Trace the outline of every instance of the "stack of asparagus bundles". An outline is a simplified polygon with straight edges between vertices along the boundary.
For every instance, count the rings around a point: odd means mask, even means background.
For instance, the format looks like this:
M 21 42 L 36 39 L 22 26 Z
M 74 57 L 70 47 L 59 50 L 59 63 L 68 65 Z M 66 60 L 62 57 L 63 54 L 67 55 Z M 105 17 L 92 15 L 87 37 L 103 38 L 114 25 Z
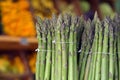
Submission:
M 59 15 L 58 17 L 54 16 L 50 19 L 41 20 L 39 17 L 36 17 L 37 21 L 36 23 L 36 27 L 38 42 L 38 49 L 36 67 L 36 80 L 120 80 L 120 53 L 120 16 L 118 15 L 115 16 L 114 19 L 107 17 L 104 20 L 100 21 L 96 13 L 92 21 L 88 19 L 89 20 L 86 20 L 82 17 L 74 16 L 66 14 L 64 15 Z
M 78 68 L 77 61 L 77 51 L 79 48 L 77 43 L 79 43 L 80 36 L 82 36 L 83 27 L 83 23 L 84 23 L 82 18 L 73 16 L 66 14 L 67 15 L 62 15 L 58 16 L 58 19 L 54 14 L 52 18 L 53 19 L 46 19 L 43 21 L 39 18 L 37 17 L 36 29 L 37 29 L 38 47 L 37 59 L 36 68 L 36 80 L 78 80 L 78 73 L 77 66 Z

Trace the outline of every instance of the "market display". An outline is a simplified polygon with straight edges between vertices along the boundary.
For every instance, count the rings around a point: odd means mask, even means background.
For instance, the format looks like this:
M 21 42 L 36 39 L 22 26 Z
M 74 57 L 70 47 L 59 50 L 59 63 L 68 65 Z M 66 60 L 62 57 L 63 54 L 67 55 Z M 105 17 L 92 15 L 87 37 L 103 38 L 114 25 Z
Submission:
M 0 0 L 0 36 L 3 42 L 3 44 L 9 42 L 9 38 L 11 42 L 11 49 L 7 46 L 1 45 L 0 48 L 0 80 L 5 80 L 1 78 L 5 78 L 15 80 L 35 80 L 33 77 L 36 76 L 36 80 L 118 80 L 120 79 L 120 63 L 119 59 L 120 57 L 119 52 L 120 52 L 119 48 L 120 44 L 119 38 L 120 32 L 119 26 L 120 22 L 120 15 L 115 16 L 115 12 L 120 13 L 119 0 L 113 0 L 109 1 L 103 0 L 98 2 L 90 0 L 78 0 L 78 6 L 75 5 L 74 0 Z M 13 48 L 12 47 L 14 41 L 17 45 L 16 41 L 16 37 L 20 37 L 20 44 L 26 47 L 25 49 L 23 46 L 20 50 L 16 50 L 19 48 L 19 44 Z M 96 14 L 93 20 L 95 10 L 92 7 L 91 3 L 94 4 L 98 4 L 99 12 L 98 9 L 99 19 Z M 36 37 L 35 37 L 37 33 L 38 45 L 38 49 L 35 48 L 37 46 Z M 8 37 L 7 40 L 2 39 L 2 35 Z M 82 13 L 81 17 L 75 16 L 78 15 L 81 13 L 77 13 L 77 11 Z M 22 60 L 20 54 L 26 54 L 21 56 L 27 59 Z M 28 37 L 33 37 L 29 40 L 32 42 L 27 41 Z M 32 46 L 37 50 L 37 55 Z M 14 78 L 8 77 L 9 74 Z M 14 53 L 18 55 L 13 57 Z M 12 39 L 10 38 L 8 36 L 12 36 Z M 31 47 L 29 50 L 27 47 Z M 105 16 L 111 16 L 110 17 Z M 36 29 L 35 27 L 36 24 Z
M 1 6 L 2 23 L 3 25 L 3 32 L 8 35 L 12 36 L 27 37 L 34 37 L 36 34 L 34 25 L 33 20 L 33 18 L 30 11 L 30 5 L 28 1 L 26 0 L 4 0 L 6 1 L 2 1 L 0 2 Z
M 119 62 L 120 55 L 119 57 L 120 43 L 120 30 L 119 26 L 120 22 L 120 16 L 118 15 L 117 15 L 112 19 L 108 17 L 107 16 L 104 20 L 100 21 L 96 13 L 93 20 L 85 20 L 81 17 L 73 16 L 66 14 L 64 15 L 60 15 L 56 18 L 54 15 L 52 19 L 48 19 L 42 20 L 41 19 L 37 17 L 37 21 L 36 25 L 38 42 L 38 49 L 36 65 L 36 80 L 119 80 L 120 72 L 119 67 L 120 69 L 120 60 Z

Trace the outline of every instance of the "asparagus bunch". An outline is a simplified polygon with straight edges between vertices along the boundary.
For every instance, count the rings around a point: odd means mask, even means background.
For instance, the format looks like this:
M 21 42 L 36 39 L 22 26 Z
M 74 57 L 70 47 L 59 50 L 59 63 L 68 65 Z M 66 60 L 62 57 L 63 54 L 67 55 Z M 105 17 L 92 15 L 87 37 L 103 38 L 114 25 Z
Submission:
M 54 14 L 52 18 L 53 19 L 48 19 L 42 20 L 38 17 L 36 18 L 37 20 L 36 26 L 39 46 L 38 47 L 39 51 L 37 54 L 36 72 L 36 80 L 78 80 L 78 71 L 77 53 L 77 49 L 79 45 L 76 44 L 80 42 L 78 42 L 80 38 L 77 34 L 82 32 L 83 27 L 80 25 L 82 22 L 83 21 L 82 18 L 77 17 L 66 14 L 67 15 L 61 15 L 57 17 Z
M 86 26 L 84 26 L 84 33 L 83 31 L 82 38 L 81 51 L 79 57 L 79 66 L 78 64 L 79 72 L 79 80 L 119 80 L 120 78 L 120 77 L 118 77 L 120 73 L 119 64 L 120 66 L 119 59 L 120 46 L 119 48 L 120 41 L 119 43 L 120 37 L 119 38 L 120 34 L 120 19 L 119 21 L 120 17 L 117 15 L 113 20 L 108 17 L 107 17 L 102 21 L 101 22 L 95 13 L 95 16 L 93 20 L 91 22 L 88 20 L 89 23 L 84 23 L 88 25 L 86 27 L 91 29 L 88 29 L 85 28 Z M 87 31 L 91 30 L 90 31 L 87 37 Z M 92 33 L 92 37 L 91 35 Z
M 59 15 L 57 18 L 55 15 L 50 19 L 41 20 L 38 16 L 36 19 L 37 19 L 36 27 L 38 42 L 38 48 L 39 50 L 37 54 L 36 71 L 36 80 L 120 80 L 120 29 L 120 16 L 118 15 L 115 16 L 114 19 L 107 17 L 104 20 L 100 21 L 97 15 L 97 13 L 96 12 L 93 20 L 84 20 L 84 18 L 83 17 L 73 16 L 67 14 L 63 15 Z

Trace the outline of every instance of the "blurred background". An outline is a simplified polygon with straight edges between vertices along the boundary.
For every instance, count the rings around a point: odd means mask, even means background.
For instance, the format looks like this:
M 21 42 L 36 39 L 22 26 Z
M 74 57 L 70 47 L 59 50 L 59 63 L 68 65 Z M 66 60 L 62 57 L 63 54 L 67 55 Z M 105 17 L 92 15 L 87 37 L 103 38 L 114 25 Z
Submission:
M 109 16 L 112 18 L 117 12 L 119 15 L 120 11 L 120 0 L 0 0 L 0 80 L 35 80 L 35 72 L 36 54 L 35 49 L 37 49 L 37 43 L 35 25 L 35 16 L 38 16 L 42 18 L 40 19 L 51 18 L 52 14 L 56 14 L 57 15 L 61 14 L 68 13 L 72 15 L 76 15 L 78 16 L 83 15 L 83 17 L 87 20 L 88 18 L 93 19 L 93 14 L 94 16 L 95 11 L 97 11 L 100 19 L 104 19 L 105 16 Z

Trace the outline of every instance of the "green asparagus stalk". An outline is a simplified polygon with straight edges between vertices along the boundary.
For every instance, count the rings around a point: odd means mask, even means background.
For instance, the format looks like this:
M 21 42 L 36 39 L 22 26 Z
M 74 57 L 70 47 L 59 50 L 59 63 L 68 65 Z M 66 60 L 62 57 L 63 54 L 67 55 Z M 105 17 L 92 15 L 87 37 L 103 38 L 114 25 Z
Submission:
M 62 78 L 62 55 L 61 42 L 61 29 L 60 31 L 61 24 L 63 17 L 62 19 L 62 15 L 61 14 L 58 18 L 57 23 L 57 30 L 56 34 L 57 38 L 56 47 L 56 55 L 58 59 L 57 65 L 58 63 L 57 75 L 56 73 L 57 77 L 57 80 L 61 80 Z
M 89 53 L 88 49 L 86 52 L 86 48 L 89 49 L 87 48 L 88 46 L 87 47 L 88 43 L 85 43 L 89 40 L 86 41 L 87 38 L 88 40 L 88 36 L 86 36 L 86 33 L 87 29 L 85 29 L 85 25 L 86 23 L 84 21 L 84 31 L 82 35 L 82 43 L 80 55 L 79 60 L 79 70 L 80 74 L 79 72 L 80 77 L 79 75 L 80 80 L 83 79 L 84 73 L 83 71 L 85 70 L 81 68 L 85 68 L 84 67 L 86 63 L 84 62 L 87 62 L 83 59 L 85 59 L 84 56 L 85 55 L 86 57 L 87 54 L 85 53 Z M 84 66 L 81 65 L 84 64 Z M 86 26 L 86 28 L 87 28 L 87 27 Z
M 70 20 L 70 16 L 67 14 L 63 16 L 64 18 L 64 23 L 63 24 L 65 25 L 64 29 L 65 27 L 64 34 L 65 47 L 66 51 L 65 49 L 66 55 L 66 60 L 67 64 L 65 64 L 66 66 L 66 68 L 65 73 L 62 69 L 62 76 L 64 72 L 66 76 L 65 79 L 69 80 L 68 79 L 68 66 L 69 68 L 68 60 L 69 56 L 68 58 L 69 54 L 69 42 L 68 44 L 69 40 L 69 32 Z
M 84 58 L 84 54 L 86 46 L 85 45 L 81 47 L 82 48 L 78 50 L 79 56 L 79 66 L 78 67 L 79 73 L 80 75 L 82 64 Z M 86 39 L 82 39 L 83 44 L 82 42 L 83 45 L 85 40 Z M 84 40 L 84 41 L 83 42 L 83 40 Z M 85 44 L 86 44 L 86 43 L 85 42 Z
M 97 22 L 98 18 L 97 13 L 95 13 L 94 20 L 93 19 L 92 23 L 95 27 L 95 31 L 94 38 L 92 45 L 91 51 L 92 59 L 90 67 L 89 75 L 88 76 L 88 80 L 94 80 L 95 76 L 95 71 L 96 67 L 95 66 L 97 53 L 98 51 L 98 37 L 99 39 L 98 34 L 98 30 L 99 30 Z
M 84 53 L 84 56 L 81 68 L 80 76 L 80 80 L 83 80 L 84 78 L 85 70 L 87 61 L 87 57 L 90 49 L 90 41 L 92 40 L 89 39 L 90 37 L 89 33 L 90 35 L 90 24 L 88 20 L 86 23 L 85 30 L 85 34 L 83 35 L 86 35 L 86 42 L 87 46 Z
M 113 26 L 114 24 L 114 36 L 115 34 L 114 43 L 114 47 L 115 61 L 115 74 L 114 78 L 115 80 L 119 80 L 120 79 L 119 74 L 120 76 L 120 68 L 119 67 L 120 63 L 119 58 L 120 60 L 119 53 L 119 30 L 120 30 L 119 26 L 120 20 L 119 22 L 119 17 L 120 16 L 116 15 L 113 21 L 114 21 Z
M 103 43 L 102 41 L 103 39 L 103 29 L 102 29 L 100 21 L 98 19 L 98 23 L 97 23 L 99 27 L 99 35 L 98 46 L 98 50 L 96 64 L 96 68 L 95 75 L 96 73 L 95 77 L 95 80 L 100 80 L 101 78 L 101 56 Z
M 84 52 L 85 52 L 86 46 L 88 45 L 86 44 L 86 35 L 85 36 L 83 31 L 83 35 L 82 35 L 82 44 L 81 44 L 81 49 L 78 51 L 79 52 L 79 66 L 78 66 L 79 72 L 81 72 L 81 66 L 82 66 L 83 58 L 84 57 Z M 85 21 L 83 26 L 85 26 Z M 79 74 L 80 74 L 80 73 Z
M 46 55 L 47 51 L 46 53 L 47 47 L 47 41 L 46 36 L 47 36 L 46 32 L 45 28 L 46 30 L 46 24 L 44 20 L 42 27 L 42 42 L 41 47 L 42 45 L 41 54 L 41 61 L 40 66 L 41 64 L 40 75 L 40 79 L 43 80 L 44 80 L 45 70 L 45 68 L 46 64 L 45 66 L 46 60 Z M 40 26 L 41 26 L 41 25 L 40 24 Z
M 37 57 L 36 62 L 37 60 L 36 65 L 36 80 L 39 80 L 40 78 L 40 60 L 41 54 L 40 56 L 41 52 L 39 51 L 37 53 Z M 37 22 L 36 25 L 37 36 L 38 42 L 38 49 L 40 50 L 41 48 L 41 42 L 42 44 L 41 39 L 39 26 L 39 23 L 41 23 L 41 22 L 38 17 L 39 22 Z
M 114 76 L 114 80 L 119 80 L 119 66 L 118 62 L 119 64 L 118 59 L 118 49 L 117 44 L 118 46 L 117 42 L 118 43 L 117 39 L 118 37 L 118 33 L 117 28 L 118 28 L 116 24 L 115 23 L 114 21 L 114 55 L 115 53 L 114 57 L 114 61 L 115 65 L 114 69 L 115 73 Z
M 74 28 L 74 24 L 70 24 L 72 25 L 68 27 L 70 28 L 69 35 L 69 57 L 68 66 L 69 64 L 68 73 L 68 80 L 74 80 L 73 71 L 73 47 L 74 49 L 73 44 L 74 44 L 73 41 L 73 34 Z
M 52 41 L 51 37 L 52 38 L 51 34 L 52 36 L 51 31 L 50 21 L 48 20 L 46 20 L 46 24 L 47 32 L 46 30 L 47 34 L 47 51 L 45 52 L 47 52 L 46 56 L 46 60 L 45 73 L 44 80 L 50 80 L 50 76 L 51 66 L 51 53 L 52 47 L 51 49 L 52 45 L 51 47 Z
M 120 22 L 119 21 L 118 26 L 118 33 L 117 37 L 118 35 L 117 41 L 118 39 L 117 44 L 118 53 L 117 51 L 118 55 L 118 60 L 119 68 L 119 72 L 118 77 L 119 75 L 119 80 L 120 80 L 120 24 L 119 26 Z
M 113 36 L 114 40 L 113 44 L 114 48 L 113 50 L 114 54 L 113 56 L 114 62 L 114 68 L 113 72 L 114 70 L 114 75 L 113 76 L 114 80 L 119 80 L 119 74 L 118 76 L 119 72 L 119 66 L 118 62 L 119 64 L 118 57 L 118 53 L 117 52 L 118 48 L 117 50 L 117 45 L 118 31 L 118 23 L 115 23 L 119 21 L 120 20 L 116 20 L 116 17 L 115 17 L 112 22 L 113 32 L 114 30 L 113 34 L 115 34 Z
M 117 44 L 117 39 L 116 35 L 117 31 L 115 26 L 114 36 L 115 34 L 114 41 L 114 66 L 115 64 L 114 68 L 114 72 L 115 70 L 114 75 L 114 80 L 119 80 L 118 75 L 119 69 L 118 66 L 119 68 L 118 63 L 118 59 L 117 61 L 118 57 L 117 50 L 117 46 L 116 42 Z
M 73 16 L 72 17 L 72 24 L 74 24 L 73 38 L 73 45 L 74 43 L 73 48 L 73 69 L 74 75 L 73 73 L 74 78 L 73 76 L 74 80 L 78 80 L 78 71 L 77 68 L 78 70 L 77 65 L 78 67 L 77 62 L 77 45 L 78 47 L 77 42 L 78 44 L 77 39 L 77 30 L 75 29 L 79 28 L 79 23 L 77 23 L 78 18 Z
M 86 43 L 85 43 L 86 41 L 84 39 L 82 39 L 82 43 L 83 45 L 82 46 L 81 49 L 77 51 L 79 52 L 79 66 L 78 66 L 79 72 L 81 72 L 81 67 L 82 67 L 83 58 L 84 58 L 85 47 L 86 48 Z M 80 74 L 80 73 L 79 74 Z
M 95 28 L 95 40 L 94 38 L 95 44 L 95 48 L 94 46 L 95 50 L 93 53 L 93 62 L 92 73 L 91 80 L 94 80 L 95 79 L 95 75 L 96 65 L 95 66 L 97 57 L 98 53 L 99 55 L 98 49 L 99 35 L 98 36 L 99 28 L 99 24 L 98 20 L 99 22 L 98 17 L 96 13 L 94 18 Z
M 90 52 L 90 55 L 87 57 L 92 59 L 90 60 L 91 62 L 89 68 L 90 69 L 88 73 L 88 80 L 91 80 L 93 73 L 92 75 L 93 66 L 92 68 L 93 64 L 93 55 L 95 55 L 91 52 L 94 51 L 93 47 L 95 44 L 93 42 L 92 48 Z
M 105 26 L 104 32 L 103 45 L 103 49 L 102 53 L 103 51 L 102 58 L 101 71 L 101 80 L 108 80 L 109 78 L 108 79 L 109 76 L 108 71 L 109 67 L 108 66 L 108 54 L 107 56 L 108 52 L 108 21 L 107 18 L 104 22 L 104 26 Z
M 109 58 L 110 56 L 109 61 L 109 80 L 114 80 L 113 75 L 114 77 L 114 48 L 113 44 L 114 46 L 113 41 L 114 41 L 113 37 L 114 39 L 113 34 L 113 28 L 111 24 L 109 27 L 109 47 L 110 45 L 109 50 Z
M 51 76 L 51 80 L 55 80 L 55 45 L 56 44 L 52 43 L 52 67 Z M 52 33 L 52 40 L 54 40 L 54 33 Z
M 92 56 L 90 52 L 88 54 L 88 58 L 85 71 L 84 80 L 88 80 L 89 78 L 90 71 L 91 61 Z
M 53 15 L 51 24 L 52 28 L 51 26 L 52 30 L 51 28 L 52 36 L 52 65 L 51 76 L 51 80 L 55 80 L 55 74 L 56 76 L 55 71 L 55 54 L 56 52 L 54 40 L 55 40 L 55 28 L 54 30 L 56 23 L 55 25 L 57 18 L 56 20 L 56 16 L 54 15 Z
M 92 25 L 90 19 L 88 23 L 90 25 L 88 25 L 90 28 L 88 32 L 87 30 L 88 38 L 87 36 L 88 40 L 88 42 L 87 40 L 89 47 L 88 45 L 89 49 L 85 52 L 88 53 L 84 56 L 88 59 L 87 60 L 85 68 L 84 76 L 84 80 L 88 80 L 88 75 L 90 70 L 91 60 L 91 56 L 92 58 L 90 50 L 92 45 L 93 39 L 92 41 L 93 37 L 93 29 L 94 27 Z M 86 25 L 86 27 L 87 27 L 87 26 Z
M 63 42 L 62 47 L 62 80 L 67 80 L 67 58 L 66 47 L 65 34 L 65 24 L 63 22 L 62 26 L 61 30 L 62 28 L 61 33 L 61 42 Z
M 119 72 L 118 66 L 117 63 L 117 59 L 115 63 L 115 69 L 114 67 L 115 72 L 114 76 L 114 80 L 119 80 L 118 72 Z
M 79 26 L 81 27 L 78 27 L 79 32 L 77 34 L 77 42 L 79 42 L 79 44 L 77 44 L 77 48 L 79 55 L 78 59 L 79 57 L 78 61 L 79 59 L 78 64 L 78 70 L 79 70 L 78 74 L 79 76 L 78 77 L 80 78 L 80 73 L 82 69 L 81 70 L 82 66 L 82 63 L 85 61 L 83 61 L 85 50 L 87 45 L 86 42 L 86 37 L 87 39 L 86 35 L 84 35 L 85 21 L 84 22 L 83 17 L 79 17 L 81 18 L 78 18 L 79 22 Z M 78 35 L 79 35 L 79 36 L 78 37 Z
M 58 61 L 58 53 L 57 49 L 58 47 L 58 43 L 55 42 L 59 42 L 57 39 L 58 36 L 56 35 L 58 35 L 57 32 L 59 30 L 57 25 L 57 20 L 56 18 L 54 22 L 56 23 L 52 23 L 54 24 L 54 34 L 55 36 L 53 41 L 52 41 L 55 45 L 55 70 L 54 68 L 55 72 L 55 75 L 57 75 L 57 76 L 53 76 L 55 77 L 55 80 L 59 79 L 58 78 L 58 72 L 58 68 L 61 67 L 57 65 L 59 64 Z M 56 22 L 55 22 L 55 21 L 56 21 Z
M 77 30 L 76 36 L 77 34 L 77 51 L 78 51 L 80 50 L 82 42 L 82 37 L 84 29 L 84 20 L 82 15 L 81 17 L 77 17 L 77 23 L 76 26 L 77 24 L 76 32 Z M 78 52 L 76 52 L 78 53 L 80 52 Z M 79 57 L 79 56 L 78 55 L 78 57 Z M 79 61 L 78 60 L 78 62 L 79 62 Z
M 84 80 L 90 80 L 91 78 L 92 73 L 91 75 L 92 71 L 92 66 L 91 68 L 92 64 L 92 59 L 91 48 L 90 51 L 89 51 L 87 56 L 88 56 L 87 62 L 86 63 L 86 67 L 85 71 Z M 92 35 L 90 39 L 91 39 L 91 40 L 90 46 L 94 47 L 92 46 L 93 42 L 92 37 L 93 39 Z M 92 50 L 94 50 L 93 47 Z M 92 23 L 91 26 L 92 27 Z M 92 29 L 93 29 L 94 28 L 92 28 Z M 91 29 L 91 31 L 92 31 L 92 30 Z

